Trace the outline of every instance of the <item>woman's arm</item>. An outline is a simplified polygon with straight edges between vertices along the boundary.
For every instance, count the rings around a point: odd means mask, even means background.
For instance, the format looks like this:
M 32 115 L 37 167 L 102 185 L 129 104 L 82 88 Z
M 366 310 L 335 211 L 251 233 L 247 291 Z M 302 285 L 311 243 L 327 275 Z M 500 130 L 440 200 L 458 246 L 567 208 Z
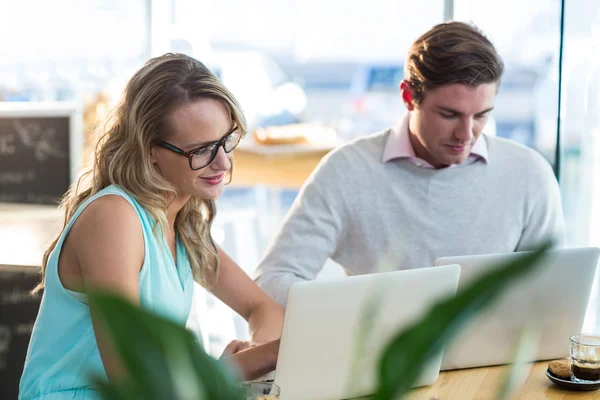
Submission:
M 266 343 L 280 338 L 283 324 L 284 311 L 282 307 L 262 291 L 248 276 L 222 249 L 218 248 L 219 260 L 219 271 L 217 283 L 210 289 L 212 293 L 244 318 L 249 324 L 249 328 L 252 341 L 258 344 Z
M 68 246 L 80 273 L 81 282 L 78 286 L 86 290 L 91 288 L 110 292 L 121 296 L 138 305 L 139 303 L 138 278 L 144 257 L 144 245 L 141 224 L 135 211 L 125 199 L 117 196 L 104 196 L 92 202 L 84 211 L 72 227 L 64 247 Z M 92 309 L 91 313 L 95 336 L 106 373 L 110 380 L 119 380 L 124 374 L 119 358 L 109 342 L 101 322 Z M 59 276 L 61 267 L 59 261 Z
M 218 248 L 219 260 L 219 270 L 217 282 L 210 288 L 212 293 L 248 321 L 252 343 L 252 346 L 244 342 L 234 341 L 226 349 L 221 359 L 229 363 L 234 364 L 243 379 L 255 379 L 274 370 L 276 366 L 284 313 L 282 307 L 264 293 L 247 275 L 222 249 Z

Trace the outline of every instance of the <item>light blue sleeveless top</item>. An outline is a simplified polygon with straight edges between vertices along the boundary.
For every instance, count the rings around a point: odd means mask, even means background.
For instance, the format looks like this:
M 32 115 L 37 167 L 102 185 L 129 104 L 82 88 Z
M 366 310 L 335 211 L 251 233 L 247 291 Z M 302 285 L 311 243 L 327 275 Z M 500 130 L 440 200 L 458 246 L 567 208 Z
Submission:
M 99 399 L 98 392 L 91 387 L 90 376 L 97 376 L 107 379 L 96 342 L 89 310 L 85 296 L 67 290 L 63 287 L 58 275 L 58 259 L 66 236 L 75 221 L 86 207 L 97 198 L 107 195 L 117 195 L 126 199 L 136 211 L 141 221 L 145 247 L 144 260 L 139 277 L 139 292 L 141 306 L 145 309 L 159 314 L 182 325 L 186 323 L 192 305 L 193 279 L 188 256 L 180 239 L 176 243 L 177 266 L 175 265 L 164 235 L 155 235 L 153 230 L 155 223 L 153 218 L 133 197 L 117 186 L 112 185 L 102 190 L 80 205 L 61 236 L 47 263 L 45 287 L 40 308 L 33 330 L 20 383 L 19 400 Z

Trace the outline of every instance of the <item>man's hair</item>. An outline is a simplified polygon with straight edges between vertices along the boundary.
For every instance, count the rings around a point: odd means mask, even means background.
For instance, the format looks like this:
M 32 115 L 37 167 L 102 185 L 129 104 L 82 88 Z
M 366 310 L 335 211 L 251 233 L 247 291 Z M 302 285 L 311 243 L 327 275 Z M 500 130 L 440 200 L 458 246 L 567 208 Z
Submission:
M 459 83 L 473 87 L 488 83 L 499 83 L 504 69 L 503 61 L 492 44 L 477 27 L 461 22 L 447 22 L 435 26 L 416 40 L 410 48 L 405 67 L 405 78 L 413 87 L 413 99 L 417 105 L 422 101 L 426 92 L 444 85 Z

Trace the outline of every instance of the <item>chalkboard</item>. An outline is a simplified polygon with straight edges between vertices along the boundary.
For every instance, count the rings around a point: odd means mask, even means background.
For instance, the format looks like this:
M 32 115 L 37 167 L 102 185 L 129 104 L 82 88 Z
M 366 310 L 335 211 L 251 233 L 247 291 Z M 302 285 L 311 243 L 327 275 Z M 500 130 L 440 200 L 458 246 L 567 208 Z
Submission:
M 57 204 L 60 198 L 67 190 L 71 181 L 72 151 L 70 147 L 71 127 L 71 116 L 8 116 L 0 114 L 0 202 L 44 204 Z
M 30 290 L 40 281 L 39 268 L 18 266 L 0 265 L 0 399 L 17 399 L 20 379 L 23 369 L 26 354 L 33 326 L 39 309 L 41 298 L 41 293 L 35 296 L 29 294 Z

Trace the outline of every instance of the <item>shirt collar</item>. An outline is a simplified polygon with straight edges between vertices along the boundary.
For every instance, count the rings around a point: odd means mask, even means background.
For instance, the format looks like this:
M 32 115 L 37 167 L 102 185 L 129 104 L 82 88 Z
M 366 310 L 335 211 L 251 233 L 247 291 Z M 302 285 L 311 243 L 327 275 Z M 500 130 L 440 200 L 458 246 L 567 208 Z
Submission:
M 418 161 L 417 165 L 430 168 L 434 168 L 427 161 L 418 158 L 410 141 L 408 126 L 408 112 L 400 121 L 389 130 L 387 141 L 382 156 L 382 163 L 386 163 L 394 159 L 408 159 L 414 162 Z M 488 164 L 489 159 L 489 155 L 485 139 L 482 134 L 476 142 L 471 150 L 469 158 L 465 163 L 469 164 L 475 161 L 481 160 Z

